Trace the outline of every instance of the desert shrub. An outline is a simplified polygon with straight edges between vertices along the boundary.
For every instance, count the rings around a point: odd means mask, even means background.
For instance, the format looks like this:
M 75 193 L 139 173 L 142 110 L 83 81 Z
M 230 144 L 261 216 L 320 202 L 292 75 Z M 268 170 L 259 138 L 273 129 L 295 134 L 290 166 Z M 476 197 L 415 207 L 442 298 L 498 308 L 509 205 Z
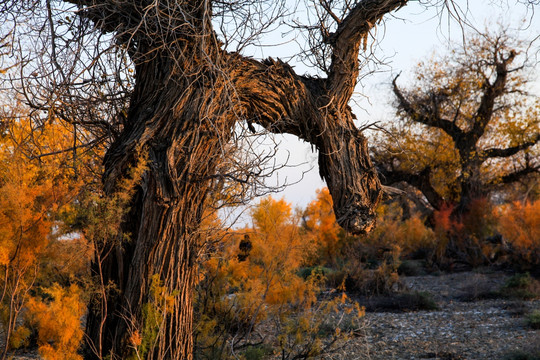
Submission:
M 501 206 L 495 209 L 494 213 L 498 221 L 497 229 L 508 244 L 510 248 L 507 250 L 512 264 L 520 266 L 523 270 L 537 268 L 540 264 L 540 200 L 535 200 L 537 201 L 524 203 L 518 202 Z
M 261 360 L 265 358 L 265 356 L 272 354 L 272 349 L 267 346 L 263 344 L 264 345 L 251 345 L 246 348 L 247 349 L 243 351 L 243 355 L 245 360 Z
M 472 267 L 476 267 L 489 264 L 490 255 L 493 251 L 491 243 L 484 241 L 495 233 L 495 226 L 496 220 L 493 215 L 491 203 L 486 199 L 474 199 L 469 206 L 467 212 L 462 214 L 455 214 L 455 206 L 447 205 L 443 206 L 440 210 L 434 212 L 433 217 L 435 235 L 438 241 L 430 260 L 442 268 L 450 270 L 455 270 L 455 264 L 462 264 Z
M 425 225 L 419 214 L 414 214 L 407 219 L 403 219 L 402 210 L 398 203 L 392 202 L 391 203 L 383 204 L 377 208 L 378 220 L 377 227 L 364 238 L 360 240 L 371 251 L 367 253 L 367 257 L 380 257 L 382 252 L 386 249 L 392 249 L 393 246 L 399 246 L 402 252 L 406 256 L 421 251 L 430 251 L 435 247 L 436 243 L 435 235 L 432 229 Z
M 402 260 L 401 263 L 398 268 L 397 271 L 399 275 L 410 276 L 416 276 L 423 275 L 426 273 L 425 266 L 425 262 L 421 260 Z
M 540 297 L 540 281 L 535 279 L 528 273 L 524 273 L 522 274 L 517 274 L 509 278 L 505 284 L 500 290 L 499 292 L 503 297 L 523 299 L 532 299 Z
M 534 329 L 540 329 L 540 310 L 533 310 L 527 317 L 527 325 Z
M 485 280 L 481 275 L 477 274 L 475 276 L 469 279 L 460 287 L 461 294 L 457 297 L 462 301 L 476 301 L 485 299 L 489 299 L 500 298 L 500 292 L 493 288 L 493 284 Z
M 297 274 L 299 276 L 302 278 L 307 280 L 310 276 L 315 275 L 317 276 L 326 277 L 335 272 L 336 271 L 332 269 L 327 267 L 321 266 L 314 266 L 310 267 L 304 267 L 300 268 Z
M 405 293 L 394 294 L 391 296 L 385 296 L 372 299 L 366 307 L 368 311 L 378 311 L 401 312 L 425 310 L 430 311 L 440 309 L 429 292 L 413 292 L 411 293 L 407 292 Z
M 303 311 L 279 323 L 279 334 L 277 338 L 278 345 L 276 353 L 281 360 L 292 359 L 305 359 L 329 353 L 342 346 L 361 329 L 360 320 L 365 315 L 365 309 L 357 304 L 349 302 L 347 297 L 343 292 L 340 296 L 335 296 L 332 300 L 319 302 L 310 311 Z
M 83 338 L 83 331 L 81 327 L 81 318 L 85 312 L 86 306 L 82 299 L 82 291 L 78 286 L 72 285 L 66 289 L 55 283 L 51 288 L 42 290 L 49 296 L 49 301 L 36 298 L 31 298 L 27 303 L 26 322 L 32 327 L 37 329 L 39 352 L 44 359 L 78 360 L 83 358 L 77 353 Z
M 291 207 L 284 200 L 262 199 L 252 212 L 253 227 L 228 233 L 220 242 L 211 248 L 201 266 L 200 279 L 196 293 L 195 307 L 197 323 L 195 331 L 196 357 L 200 359 L 228 359 L 247 350 L 247 356 L 259 356 L 261 352 L 257 347 L 261 342 L 272 347 L 272 352 L 284 356 L 295 354 L 309 355 L 328 351 L 348 333 L 340 330 L 335 334 L 333 344 L 326 344 L 319 330 L 328 325 L 329 315 L 348 305 L 329 300 L 317 299 L 327 274 L 333 270 L 320 266 L 305 267 L 312 254 L 309 249 L 313 242 L 305 237 L 299 224 L 300 217 L 292 213 Z M 266 335 L 263 339 L 257 335 L 258 328 L 263 328 Z

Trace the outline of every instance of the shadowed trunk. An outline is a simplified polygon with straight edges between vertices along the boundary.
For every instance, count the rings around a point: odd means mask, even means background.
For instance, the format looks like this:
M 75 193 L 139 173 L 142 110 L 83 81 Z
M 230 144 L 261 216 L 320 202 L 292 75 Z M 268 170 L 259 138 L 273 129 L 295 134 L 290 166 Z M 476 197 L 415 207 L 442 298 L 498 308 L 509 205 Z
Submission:
M 191 357 L 192 295 L 196 254 L 199 241 L 197 231 L 202 216 L 205 199 L 210 189 L 210 176 L 215 173 L 216 164 L 223 158 L 223 146 L 229 139 L 234 123 L 233 119 L 223 115 L 222 104 L 226 103 L 222 85 L 210 70 L 199 69 L 194 77 L 175 77 L 172 72 L 174 60 L 165 55 L 137 66 L 138 80 L 128 118 L 130 126 L 108 152 L 105 161 L 105 187 L 108 193 L 115 191 L 115 186 L 143 154 L 148 157 L 148 168 L 143 177 L 121 230 L 130 237 L 104 260 L 105 284 L 112 283 L 117 287 L 108 300 L 108 314 L 101 334 L 101 309 L 95 309 L 89 315 L 87 333 L 97 347 L 101 336 L 102 345 L 101 354 L 106 356 L 109 352 L 125 358 L 134 348 L 129 342 L 130 331 L 139 331 L 146 320 L 143 309 L 147 303 L 158 310 L 164 318 L 157 326 L 159 331 L 146 358 L 186 359 Z M 167 290 L 163 296 L 171 296 L 175 301 L 170 302 L 149 293 L 153 275 L 159 275 L 159 281 Z

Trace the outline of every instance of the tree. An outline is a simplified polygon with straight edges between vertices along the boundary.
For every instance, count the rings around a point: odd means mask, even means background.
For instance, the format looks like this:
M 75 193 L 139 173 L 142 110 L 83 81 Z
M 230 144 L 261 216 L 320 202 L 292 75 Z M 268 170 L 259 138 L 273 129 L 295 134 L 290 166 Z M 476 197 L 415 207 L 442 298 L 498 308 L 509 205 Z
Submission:
M 539 168 L 537 143 L 540 139 L 538 112 L 540 108 L 540 101 L 527 93 L 527 67 L 523 47 L 506 32 L 495 35 L 479 34 L 469 37 L 464 45 L 453 49 L 449 55 L 424 63 L 420 63 L 415 71 L 415 82 L 406 91 L 398 86 L 398 75 L 392 82 L 399 122 L 390 129 L 379 150 L 375 151 L 375 157 L 386 184 L 405 182 L 422 192 L 433 208 L 439 210 L 444 204 L 455 205 L 454 215 L 465 213 L 473 200 L 486 197 L 497 185 L 515 182 L 528 176 L 537 176 Z
M 23 32 L 27 40 L 13 43 L 32 50 L 20 50 L 20 57 L 28 67 L 20 72 L 16 88 L 34 109 L 54 114 L 77 128 L 83 126 L 99 130 L 95 139 L 105 136 L 113 141 L 104 159 L 105 169 L 103 179 L 105 192 L 112 196 L 142 156 L 148 166 L 134 192 L 116 246 L 97 249 L 100 259 L 93 268 L 111 287 L 106 317 L 99 306 L 90 306 L 86 331 L 97 356 L 129 357 L 128 326 L 143 330 L 143 312 L 157 297 L 151 294 L 152 285 L 164 291 L 170 309 L 164 313 L 164 325 L 155 337 L 156 349 L 148 358 L 192 359 L 192 291 L 195 278 L 195 263 L 201 241 L 198 230 L 207 197 L 225 179 L 246 183 L 252 180 L 252 172 L 237 172 L 229 167 L 236 124 L 245 123 L 250 130 L 257 124 L 273 133 L 290 133 L 312 144 L 319 152 L 320 174 L 327 182 L 339 224 L 352 233 L 369 231 L 374 225 L 374 208 L 380 200 L 381 186 L 369 156 L 366 140 L 354 123 L 354 116 L 348 103 L 353 93 L 359 72 L 359 54 L 366 44 L 369 32 L 385 15 L 407 4 L 407 0 L 322 1 L 313 3 L 316 22 L 305 27 L 310 39 L 306 53 L 320 69 L 319 77 L 299 76 L 290 65 L 275 59 L 258 61 L 229 50 L 231 44 L 240 49 L 282 16 L 287 2 L 243 0 L 168 1 L 68 0 L 20 1 L 2 0 L 0 9 L 7 24 L 18 22 L 16 37 Z M 31 61 L 39 65 L 32 70 Z
M 333 53 L 326 79 L 298 76 L 289 65 L 278 60 L 259 61 L 224 51 L 211 20 L 249 6 L 250 2 L 215 2 L 209 1 L 155 2 L 72 1 L 82 24 L 89 27 L 87 18 L 104 37 L 108 34 L 116 46 L 125 49 L 133 63 L 135 83 L 123 128 L 105 156 L 104 188 L 110 194 L 143 153 L 147 154 L 148 167 L 131 202 L 131 209 L 121 226 L 131 240 L 120 243 L 114 251 L 106 250 L 103 272 L 106 281 L 115 284 L 117 296 L 110 296 L 107 317 L 102 320 L 99 307 L 90 307 L 86 332 L 95 345 L 98 356 L 112 355 L 126 357 L 127 319 L 142 330 L 143 306 L 153 300 L 149 295 L 150 279 L 157 274 L 174 301 L 163 327 L 156 338 L 157 350 L 148 358 L 191 359 L 192 347 L 192 294 L 198 239 L 197 230 L 208 194 L 221 175 L 216 171 L 227 156 L 225 145 L 231 140 L 235 123 L 241 121 L 258 124 L 273 132 L 294 134 L 316 146 L 320 152 L 321 175 L 327 180 L 341 225 L 353 232 L 367 231 L 373 226 L 374 208 L 380 198 L 380 184 L 368 154 L 366 141 L 353 122 L 353 114 L 347 104 L 353 92 L 358 72 L 358 54 L 364 37 L 383 15 L 403 5 L 404 1 L 362 1 L 345 12 L 333 34 L 327 34 L 325 41 Z M 51 2 L 45 1 L 48 16 L 44 22 L 52 28 L 51 37 L 58 36 L 69 24 L 59 26 Z M 70 90 L 69 84 L 58 78 L 57 87 L 64 87 L 66 96 Z M 51 54 L 52 67 L 60 57 Z M 68 5 L 60 5 L 58 11 L 62 14 Z
M 71 130 L 65 128 L 63 123 L 53 119 L 37 127 L 28 114 L 28 110 L 20 104 L 14 108 L 3 108 L 0 116 L 0 120 L 4 128 L 0 134 L 0 312 L 0 322 L 4 329 L 4 341 L 6 345 L 0 357 L 5 360 L 9 348 L 15 348 L 25 341 L 30 331 L 21 325 L 19 316 L 28 300 L 29 294 L 35 290 L 42 277 L 43 264 L 50 248 L 63 233 L 57 224 L 62 212 L 69 212 L 68 207 L 81 185 L 74 177 L 75 169 L 81 174 L 81 169 L 63 149 L 73 143 Z M 52 229 L 56 225 L 56 232 Z

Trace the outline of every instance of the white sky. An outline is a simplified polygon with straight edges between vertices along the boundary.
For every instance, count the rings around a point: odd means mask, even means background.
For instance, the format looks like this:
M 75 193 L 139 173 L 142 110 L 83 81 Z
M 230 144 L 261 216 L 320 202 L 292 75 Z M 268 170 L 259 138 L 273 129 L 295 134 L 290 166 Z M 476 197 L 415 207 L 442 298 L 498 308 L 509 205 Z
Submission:
M 390 87 L 391 78 L 403 70 L 402 83 L 406 80 L 407 73 L 421 60 L 432 55 L 434 51 L 443 52 L 449 48 L 449 41 L 456 42 L 462 41 L 462 32 L 457 22 L 448 19 L 447 12 L 440 17 L 434 7 L 427 11 L 411 0 L 410 4 L 390 16 L 386 16 L 384 25 L 379 26 L 375 35 L 379 43 L 375 52 L 379 58 L 388 58 L 389 65 L 382 68 L 380 73 L 368 75 L 358 85 L 351 105 L 361 124 L 384 120 L 390 120 L 393 116 L 393 111 L 390 105 L 392 98 Z M 280 142 L 278 159 L 283 162 L 288 157 L 288 165 L 301 165 L 284 169 L 276 173 L 269 184 L 297 183 L 286 187 L 284 191 L 273 196 L 283 197 L 294 206 L 304 207 L 315 198 L 315 190 L 325 186 L 318 173 L 317 156 L 308 145 L 289 135 L 275 137 Z M 526 7 L 508 0 L 504 6 L 489 5 L 494 1 L 486 0 L 473 0 L 468 4 L 469 12 L 467 18 L 478 30 L 497 29 L 499 23 L 510 26 L 510 30 L 527 27 L 521 33 L 524 39 L 532 39 L 540 34 L 540 17 L 536 16 L 531 20 L 531 13 L 526 12 Z M 268 57 L 287 59 L 297 51 L 297 43 L 282 35 L 283 30 L 279 30 L 264 39 L 264 46 L 254 50 L 253 56 L 257 58 Z M 304 65 L 290 62 L 298 73 L 315 73 Z M 467 0 L 456 0 L 464 12 L 467 7 Z M 268 46 L 279 42 L 280 46 Z M 527 19 L 523 24 L 520 19 Z M 535 45 L 539 50 L 538 41 Z

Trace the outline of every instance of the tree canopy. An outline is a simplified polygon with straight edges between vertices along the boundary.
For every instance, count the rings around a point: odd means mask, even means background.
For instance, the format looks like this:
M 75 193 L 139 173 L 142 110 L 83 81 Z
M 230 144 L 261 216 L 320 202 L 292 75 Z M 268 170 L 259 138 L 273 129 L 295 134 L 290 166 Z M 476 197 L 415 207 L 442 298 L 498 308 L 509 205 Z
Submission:
M 499 185 L 519 181 L 532 174 L 538 174 L 538 143 L 540 139 L 538 114 L 540 103 L 537 96 L 530 94 L 528 84 L 531 79 L 531 66 L 527 60 L 526 45 L 511 37 L 509 33 L 471 35 L 463 45 L 455 48 L 449 53 L 420 63 L 414 72 L 414 83 L 405 89 L 398 85 L 399 76 L 395 78 L 392 84 L 399 121 L 388 130 L 374 156 L 386 183 L 405 182 L 421 191 L 433 208 L 440 209 L 444 204 L 457 205 L 463 211 L 472 200 L 485 197 Z

